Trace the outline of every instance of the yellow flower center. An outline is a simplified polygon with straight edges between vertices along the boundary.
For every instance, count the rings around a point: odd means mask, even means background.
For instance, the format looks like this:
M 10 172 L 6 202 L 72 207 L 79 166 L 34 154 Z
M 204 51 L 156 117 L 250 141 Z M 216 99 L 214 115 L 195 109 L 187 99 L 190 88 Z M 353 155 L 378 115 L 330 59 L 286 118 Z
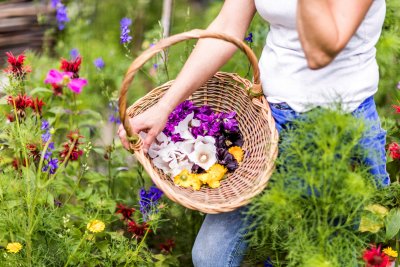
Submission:
M 208 160 L 208 155 L 204 154 L 200 156 L 199 161 L 202 163 L 206 163 Z
M 186 175 L 181 175 L 180 179 L 184 181 L 186 181 L 188 178 L 188 176 Z
M 64 75 L 63 78 L 62 84 L 66 86 L 66 84 L 67 86 L 70 81 L 70 77 L 68 75 Z

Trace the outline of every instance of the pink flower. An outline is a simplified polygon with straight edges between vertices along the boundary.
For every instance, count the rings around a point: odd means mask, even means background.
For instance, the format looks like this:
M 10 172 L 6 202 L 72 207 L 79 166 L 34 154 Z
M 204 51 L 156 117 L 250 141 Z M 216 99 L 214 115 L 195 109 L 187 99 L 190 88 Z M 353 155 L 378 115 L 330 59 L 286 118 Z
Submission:
M 87 85 L 87 80 L 79 78 L 73 78 L 74 73 L 70 72 L 60 72 L 56 70 L 52 69 L 54 70 L 50 70 L 45 80 L 45 83 L 54 85 L 65 86 L 69 87 L 70 90 L 76 93 L 81 93 L 83 87 Z

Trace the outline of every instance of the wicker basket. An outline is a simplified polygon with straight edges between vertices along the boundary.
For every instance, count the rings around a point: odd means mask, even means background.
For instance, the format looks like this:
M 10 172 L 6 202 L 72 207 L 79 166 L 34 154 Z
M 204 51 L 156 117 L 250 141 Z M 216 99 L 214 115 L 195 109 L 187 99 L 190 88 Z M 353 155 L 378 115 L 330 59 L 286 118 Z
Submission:
M 250 199 L 262 191 L 266 185 L 274 168 L 274 164 L 277 154 L 277 148 L 278 134 L 267 102 L 262 93 L 257 58 L 249 47 L 239 39 L 222 34 L 199 30 L 192 31 L 175 35 L 161 41 L 141 54 L 129 67 L 122 85 L 119 102 L 121 120 L 131 141 L 131 150 L 149 174 L 156 185 L 172 200 L 188 208 L 208 213 L 217 213 L 231 211 L 248 203 Z M 246 54 L 253 68 L 254 84 L 236 74 L 219 72 L 209 80 L 189 98 L 198 106 L 206 104 L 216 111 L 236 111 L 240 130 L 243 136 L 244 142 L 243 148 L 245 152 L 244 160 L 236 171 L 229 174 L 222 182 L 220 187 L 215 189 L 202 187 L 200 191 L 195 191 L 191 188 L 183 188 L 174 184 L 173 179 L 167 176 L 153 165 L 151 159 L 142 151 L 142 141 L 139 136 L 130 130 L 129 118 L 141 113 L 156 103 L 170 87 L 174 81 L 168 82 L 154 89 L 136 102 L 126 110 L 127 91 L 136 73 L 149 59 L 169 46 L 184 40 L 200 38 L 217 38 L 233 43 Z

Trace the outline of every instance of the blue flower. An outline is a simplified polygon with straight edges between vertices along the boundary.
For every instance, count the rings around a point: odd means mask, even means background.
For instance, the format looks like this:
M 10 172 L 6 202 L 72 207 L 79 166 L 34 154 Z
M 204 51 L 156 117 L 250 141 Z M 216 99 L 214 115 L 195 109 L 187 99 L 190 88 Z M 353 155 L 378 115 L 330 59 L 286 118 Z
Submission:
M 52 1 L 52 7 L 54 3 L 55 4 L 56 12 L 56 18 L 58 25 L 59 30 L 63 30 L 65 28 L 65 24 L 70 21 L 69 20 L 67 12 L 67 9 L 65 5 L 60 2 L 62 1 Z
M 253 43 L 253 35 L 251 31 L 245 39 L 245 41 L 249 43 Z
M 51 7 L 53 8 L 57 8 L 58 5 L 61 4 L 61 0 L 51 0 Z
M 70 53 L 71 59 L 74 60 L 79 56 L 79 52 L 78 49 L 75 48 L 71 50 Z
M 128 18 L 123 18 L 122 20 L 121 18 L 120 25 L 121 33 L 120 38 L 120 42 L 123 44 L 128 43 L 132 40 L 132 36 L 128 35 L 130 34 L 130 30 L 129 27 L 132 23 L 132 20 Z
M 147 216 L 153 209 L 157 204 L 163 194 L 163 192 L 155 186 L 151 186 L 147 192 L 144 188 L 142 188 L 139 193 L 140 197 L 139 205 L 140 203 L 140 210 L 143 215 L 145 220 Z
M 269 256 L 268 258 L 265 262 L 264 260 L 264 267 L 273 267 L 273 265 Z
M 50 125 L 48 121 L 43 119 L 41 125 L 41 130 L 48 130 L 50 126 Z
M 42 141 L 45 143 L 48 142 L 51 137 L 51 133 L 48 131 L 45 132 L 47 133 L 42 134 L 41 139 L 42 137 Z
M 58 167 L 58 160 L 59 159 L 56 158 L 48 160 L 47 164 L 44 165 L 42 169 L 43 172 L 47 172 L 47 170 L 50 174 L 54 174 L 56 171 Z
M 101 57 L 96 59 L 95 59 L 93 63 L 94 63 L 95 67 L 99 69 L 100 70 L 104 68 L 105 66 L 105 64 L 102 58 Z

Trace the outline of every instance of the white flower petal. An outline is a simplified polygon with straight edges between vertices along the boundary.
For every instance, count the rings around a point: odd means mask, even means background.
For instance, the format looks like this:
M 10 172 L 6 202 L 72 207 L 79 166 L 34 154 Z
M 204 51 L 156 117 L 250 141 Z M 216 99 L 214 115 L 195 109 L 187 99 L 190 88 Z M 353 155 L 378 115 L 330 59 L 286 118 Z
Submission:
M 189 129 L 189 122 L 193 119 L 194 115 L 194 113 L 193 112 L 188 115 L 187 115 L 185 119 L 183 119 L 176 127 L 175 125 L 174 133 L 179 133 L 182 138 L 185 139 L 194 139 L 194 138 Z
M 191 161 L 206 170 L 208 170 L 211 166 L 217 162 L 216 153 L 216 147 L 212 144 L 205 144 L 200 142 L 195 144 L 195 150 L 190 154 L 188 156 Z M 204 161 L 200 161 L 203 157 L 208 160 Z
M 192 119 L 191 124 L 191 126 L 195 127 L 199 127 L 201 125 L 201 121 L 196 119 Z

